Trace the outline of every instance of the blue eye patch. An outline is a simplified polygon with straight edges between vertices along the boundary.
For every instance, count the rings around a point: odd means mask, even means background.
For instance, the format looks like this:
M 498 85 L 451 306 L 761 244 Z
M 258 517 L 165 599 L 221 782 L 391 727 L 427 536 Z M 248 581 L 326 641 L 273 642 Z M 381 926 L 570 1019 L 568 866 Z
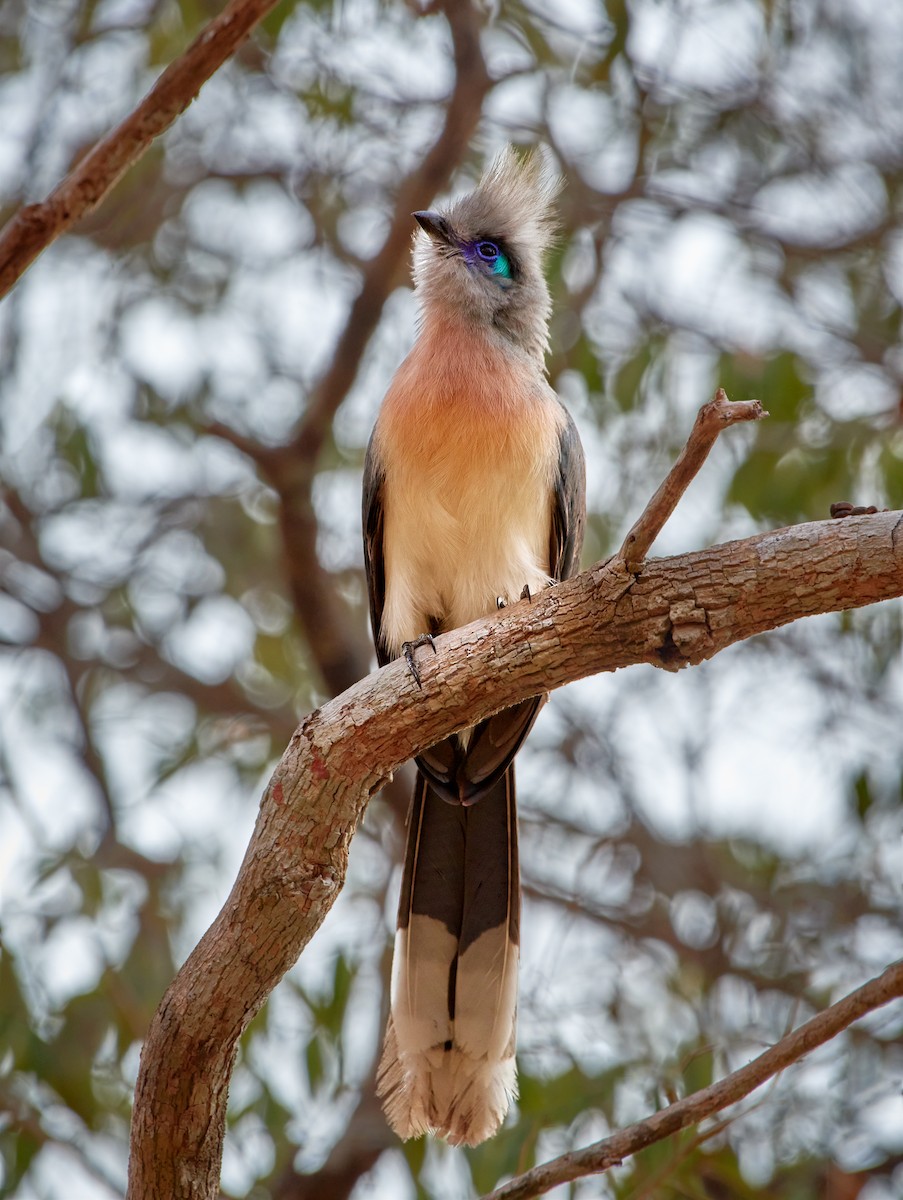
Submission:
M 476 243 L 473 248 L 475 252 L 474 257 L 491 268 L 493 274 L 509 279 L 511 278 L 511 265 L 508 258 L 495 242 L 484 238 Z

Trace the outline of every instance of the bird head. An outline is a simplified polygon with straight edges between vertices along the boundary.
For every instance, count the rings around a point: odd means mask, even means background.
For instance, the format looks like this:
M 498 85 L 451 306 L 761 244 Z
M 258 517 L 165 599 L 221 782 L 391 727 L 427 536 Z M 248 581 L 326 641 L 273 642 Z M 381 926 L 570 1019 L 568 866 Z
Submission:
M 510 147 L 494 160 L 475 190 L 441 211 L 423 211 L 412 214 L 421 228 L 414 237 L 414 283 L 427 318 L 434 311 L 497 333 L 542 362 L 548 343 L 549 294 L 543 272 L 543 258 L 554 229 L 553 201 L 561 182 L 547 171 L 536 152 L 521 160 Z

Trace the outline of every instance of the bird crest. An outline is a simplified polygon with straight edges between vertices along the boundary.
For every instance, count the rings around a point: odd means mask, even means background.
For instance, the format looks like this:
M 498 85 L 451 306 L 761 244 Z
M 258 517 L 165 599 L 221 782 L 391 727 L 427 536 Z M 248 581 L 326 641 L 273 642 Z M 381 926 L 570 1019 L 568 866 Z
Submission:
M 543 271 L 543 258 L 557 228 L 553 203 L 561 182 L 536 150 L 521 157 L 509 146 L 490 165 L 474 191 L 435 211 L 414 213 L 421 228 L 414 242 L 414 280 L 426 322 L 433 315 L 456 318 L 489 338 L 501 337 L 542 363 L 548 341 L 549 294 Z
M 521 260 L 534 260 L 536 267 L 541 270 L 542 257 L 552 241 L 557 225 L 554 202 L 561 187 L 561 179 L 547 168 L 540 153 L 535 150 L 521 157 L 509 145 L 495 159 L 483 175 L 476 189 L 454 203 L 448 211 L 448 220 L 460 235 L 468 237 L 494 236 L 520 251 Z

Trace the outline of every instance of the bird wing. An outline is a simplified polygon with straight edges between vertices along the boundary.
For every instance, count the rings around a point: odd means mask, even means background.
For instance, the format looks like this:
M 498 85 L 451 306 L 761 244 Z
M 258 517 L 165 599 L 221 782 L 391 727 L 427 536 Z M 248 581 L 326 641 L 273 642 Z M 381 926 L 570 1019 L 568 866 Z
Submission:
M 550 575 L 558 581 L 567 579 L 578 573 L 585 529 L 586 513 L 585 474 L 585 456 L 574 421 L 565 409 L 565 420 L 560 434 L 558 469 L 554 485 L 552 519 L 550 531 Z
M 477 801 L 501 779 L 528 734 L 546 697 L 540 694 L 503 710 L 477 724 L 465 739 L 455 736 L 430 747 L 415 759 L 418 767 L 428 780 L 432 789 L 449 803 L 469 805 Z
M 381 625 L 386 592 L 383 540 L 384 521 L 383 494 L 384 474 L 378 464 L 372 434 L 367 447 L 363 473 L 362 522 L 364 546 L 364 561 L 373 636 L 379 665 L 385 665 L 390 658 L 385 649 L 381 635 Z

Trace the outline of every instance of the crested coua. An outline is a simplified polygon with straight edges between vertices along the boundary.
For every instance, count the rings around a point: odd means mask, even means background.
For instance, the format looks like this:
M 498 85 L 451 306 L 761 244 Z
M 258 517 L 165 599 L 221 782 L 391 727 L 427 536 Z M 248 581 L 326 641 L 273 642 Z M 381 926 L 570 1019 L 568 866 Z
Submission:
M 465 624 L 577 572 L 585 520 L 584 456 L 573 421 L 547 382 L 544 365 L 551 303 L 541 264 L 553 230 L 552 203 L 558 188 L 535 155 L 522 161 L 509 149 L 494 162 L 475 191 L 440 211 L 415 212 L 414 279 L 422 316 L 416 343 L 391 382 L 368 446 L 364 474 L 363 525 L 371 620 L 380 665 L 406 652 L 418 639 Z M 377 1085 L 391 1126 L 405 1139 L 430 1132 L 455 1144 L 476 1145 L 496 1132 L 516 1091 L 515 1034 L 520 902 L 513 760 L 546 697 L 537 696 L 504 711 L 422 753 L 411 807 L 392 973 L 391 1008 Z

